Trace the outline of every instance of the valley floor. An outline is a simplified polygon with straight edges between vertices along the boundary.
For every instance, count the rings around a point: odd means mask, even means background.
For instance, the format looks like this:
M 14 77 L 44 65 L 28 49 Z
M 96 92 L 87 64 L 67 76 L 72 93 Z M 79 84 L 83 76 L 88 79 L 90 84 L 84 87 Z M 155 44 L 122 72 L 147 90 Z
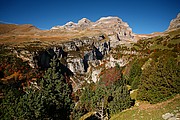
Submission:
M 175 97 L 164 102 L 159 103 L 155 104 L 150 104 L 147 102 L 137 102 L 135 106 L 129 109 L 122 112 L 116 114 L 112 116 L 110 120 L 163 120 L 163 116 L 162 118 L 163 115 L 165 120 L 166 115 L 168 118 L 168 114 L 170 115 L 174 115 L 174 118 L 176 117 L 176 119 L 177 120 L 180 120 L 180 96 L 179 94 L 175 96 Z M 169 120 L 175 120 L 175 119 L 166 119 Z

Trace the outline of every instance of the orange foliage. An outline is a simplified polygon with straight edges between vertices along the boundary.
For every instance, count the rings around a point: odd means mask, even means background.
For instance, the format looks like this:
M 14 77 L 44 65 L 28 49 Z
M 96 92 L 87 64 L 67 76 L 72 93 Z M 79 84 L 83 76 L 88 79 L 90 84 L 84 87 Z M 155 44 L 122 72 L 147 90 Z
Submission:
M 121 78 L 121 71 L 115 68 L 111 68 L 106 70 L 102 72 L 101 71 L 100 77 L 101 75 L 101 81 L 107 86 L 113 84 L 113 83 Z

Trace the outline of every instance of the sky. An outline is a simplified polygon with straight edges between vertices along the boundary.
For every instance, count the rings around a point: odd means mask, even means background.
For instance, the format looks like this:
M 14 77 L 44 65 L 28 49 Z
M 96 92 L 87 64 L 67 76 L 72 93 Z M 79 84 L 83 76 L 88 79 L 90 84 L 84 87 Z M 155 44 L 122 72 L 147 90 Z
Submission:
M 58 25 L 62 25 L 70 21 L 76 22 L 77 23 L 80 19 L 84 18 L 88 18 L 90 20 L 94 22 L 102 17 L 111 16 L 117 16 L 125 22 L 127 22 L 132 29 L 134 33 L 141 34 L 148 34 L 154 32 L 161 32 L 165 31 L 168 27 L 171 20 L 176 17 L 180 10 L 180 0 L 0 0 L 0 22 L 2 23 L 27 24 L 32 24 L 41 29 L 49 29 L 54 26 Z

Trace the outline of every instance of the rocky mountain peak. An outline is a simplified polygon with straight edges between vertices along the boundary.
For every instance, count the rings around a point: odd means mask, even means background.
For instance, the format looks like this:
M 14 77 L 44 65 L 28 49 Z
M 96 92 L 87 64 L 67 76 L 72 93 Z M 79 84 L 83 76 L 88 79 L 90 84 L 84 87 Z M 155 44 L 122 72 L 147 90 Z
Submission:
M 177 18 L 180 18 L 180 13 L 178 13 Z
M 92 22 L 90 20 L 86 18 L 82 18 L 82 19 L 78 21 L 79 26 L 81 24 L 90 24 Z
M 98 33 L 102 34 L 106 34 L 112 42 L 112 46 L 116 47 L 117 43 L 121 43 L 118 41 L 134 41 L 134 33 L 133 35 L 132 30 L 127 23 L 122 21 L 123 20 L 118 17 L 110 16 L 106 17 L 103 17 L 96 21 L 97 22 L 92 22 L 88 19 L 86 18 L 82 18 L 82 19 L 78 21 L 78 23 L 69 22 L 62 26 L 56 26 L 51 29 L 56 30 L 56 29 L 63 30 L 68 30 L 68 32 L 72 31 L 81 32 L 86 32 L 87 28 L 89 33 L 93 33 L 98 31 Z
M 170 30 L 180 28 L 180 13 L 178 13 L 177 17 L 175 19 L 171 20 L 170 24 L 168 28 L 168 30 Z
M 98 21 L 98 22 L 103 21 L 118 21 L 122 22 L 122 21 L 119 17 L 109 16 L 107 17 L 101 17 Z
M 77 24 L 71 21 L 67 23 L 64 25 L 64 26 L 68 28 L 72 28 L 77 26 Z
M 82 30 L 86 29 L 87 27 L 91 26 L 92 22 L 88 19 L 87 18 L 83 18 L 77 22 L 79 23 L 77 24 L 79 29 Z

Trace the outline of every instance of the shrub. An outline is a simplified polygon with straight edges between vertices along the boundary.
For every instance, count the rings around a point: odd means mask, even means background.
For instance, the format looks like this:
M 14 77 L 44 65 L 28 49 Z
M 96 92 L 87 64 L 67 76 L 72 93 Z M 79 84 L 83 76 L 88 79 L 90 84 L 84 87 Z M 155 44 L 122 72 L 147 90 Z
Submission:
M 129 75 L 128 84 L 131 85 L 132 89 L 137 89 L 138 87 L 139 81 L 142 71 L 139 63 L 138 60 L 135 60 L 132 65 L 130 71 Z
M 3 111 L 0 111 L 1 115 L 1 119 L 61 119 L 65 120 L 69 119 L 69 116 L 73 106 L 73 103 L 71 99 L 71 92 L 72 92 L 69 86 L 64 79 L 64 78 L 58 69 L 56 68 L 58 65 L 54 59 L 51 64 L 51 68 L 48 69 L 43 78 L 38 86 L 32 86 L 26 89 L 25 93 L 21 93 L 18 89 L 12 88 L 8 89 L 7 92 L 3 92 L 5 93 L 5 97 L 0 107 L 3 108 Z
M 180 67 L 178 64 L 178 63 L 174 57 L 168 55 L 162 55 L 155 61 L 151 62 L 151 66 L 149 66 L 142 72 L 142 76 L 141 76 L 139 88 L 138 93 L 138 99 L 148 101 L 151 103 L 156 103 L 167 99 L 175 94 L 180 93 L 180 81 L 179 79 Z

